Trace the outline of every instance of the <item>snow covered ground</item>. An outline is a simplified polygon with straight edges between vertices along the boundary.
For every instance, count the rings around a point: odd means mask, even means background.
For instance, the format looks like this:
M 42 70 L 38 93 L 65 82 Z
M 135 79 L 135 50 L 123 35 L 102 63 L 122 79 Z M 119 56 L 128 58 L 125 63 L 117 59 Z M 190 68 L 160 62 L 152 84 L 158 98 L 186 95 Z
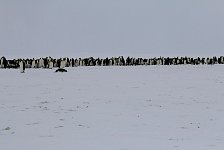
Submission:
M 42 69 L 27 69 L 25 74 L 19 73 L 19 70 L 7 69 L 0 69 L 0 150 L 7 150 L 91 150 L 203 150 L 224 150 L 224 65 L 205 66 L 147 66 L 125 67 L 86 67 L 68 68 L 68 73 L 54 73 L 54 70 Z

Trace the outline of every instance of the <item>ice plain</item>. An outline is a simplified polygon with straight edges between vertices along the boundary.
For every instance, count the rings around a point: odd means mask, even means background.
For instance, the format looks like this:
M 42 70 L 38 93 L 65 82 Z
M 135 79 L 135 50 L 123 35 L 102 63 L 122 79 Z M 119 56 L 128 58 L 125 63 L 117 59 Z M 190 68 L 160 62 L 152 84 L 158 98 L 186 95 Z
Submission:
M 224 65 L 204 66 L 179 65 L 181 66 L 136 66 L 120 67 L 116 66 L 106 67 L 86 67 L 68 68 L 68 73 L 54 73 L 54 69 L 26 69 L 26 73 L 21 73 L 16 69 L 0 69 L 0 150 L 60 150 L 64 149 L 69 150 L 147 150 L 224 150 Z

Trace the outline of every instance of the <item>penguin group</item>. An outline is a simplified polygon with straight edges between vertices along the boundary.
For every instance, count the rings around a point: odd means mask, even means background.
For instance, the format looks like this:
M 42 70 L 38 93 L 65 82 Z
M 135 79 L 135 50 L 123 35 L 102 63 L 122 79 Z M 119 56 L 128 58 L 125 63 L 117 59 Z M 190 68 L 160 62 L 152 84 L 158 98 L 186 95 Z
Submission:
M 224 56 L 216 57 L 217 56 L 210 57 L 204 58 L 206 57 L 199 58 L 201 57 L 166 57 L 142 58 L 138 58 L 130 57 L 124 58 L 123 56 L 107 58 L 95 58 L 91 57 L 87 58 L 67 58 L 69 57 L 56 59 L 55 58 L 49 57 L 34 59 L 35 58 L 29 59 L 30 58 L 24 59 L 11 59 L 7 60 L 3 55 L 0 60 L 0 68 L 20 68 L 20 72 L 25 72 L 25 68 L 38 68 L 49 69 L 58 68 L 62 69 L 66 67 L 90 66 L 128 66 L 149 65 L 207 65 L 224 64 Z

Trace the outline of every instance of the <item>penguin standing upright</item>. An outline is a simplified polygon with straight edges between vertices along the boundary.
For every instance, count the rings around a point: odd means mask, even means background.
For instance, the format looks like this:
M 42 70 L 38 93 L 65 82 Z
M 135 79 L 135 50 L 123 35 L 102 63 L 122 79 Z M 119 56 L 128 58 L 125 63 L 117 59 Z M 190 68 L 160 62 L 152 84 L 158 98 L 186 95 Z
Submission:
M 4 65 L 3 66 L 4 55 L 0 60 L 0 68 L 5 68 L 3 67 Z
M 58 68 L 65 68 L 66 66 L 66 60 L 62 60 L 60 63 L 60 67 Z
M 54 61 L 50 60 L 49 65 L 49 69 L 52 69 L 53 67 L 53 62 Z
M 5 57 L 3 56 L 0 61 L 0 68 L 7 68 L 8 63 Z
M 36 61 L 33 57 L 31 68 L 36 68 Z
M 20 66 L 20 71 L 21 73 L 25 73 L 25 63 L 22 59 L 19 64 Z

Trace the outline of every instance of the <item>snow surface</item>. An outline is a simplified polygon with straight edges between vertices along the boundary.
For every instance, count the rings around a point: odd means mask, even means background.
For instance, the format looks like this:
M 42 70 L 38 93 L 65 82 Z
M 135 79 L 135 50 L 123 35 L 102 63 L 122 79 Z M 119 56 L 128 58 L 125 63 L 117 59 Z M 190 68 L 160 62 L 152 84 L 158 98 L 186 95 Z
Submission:
M 0 150 L 60 150 L 64 149 L 69 150 L 160 150 L 224 150 L 224 66 L 220 65 L 210 66 L 205 66 L 158 66 L 114 67 L 86 67 L 68 68 L 68 73 L 54 73 L 54 70 L 42 69 L 26 69 L 26 73 L 22 74 L 19 70 L 11 69 L 0 69 Z

